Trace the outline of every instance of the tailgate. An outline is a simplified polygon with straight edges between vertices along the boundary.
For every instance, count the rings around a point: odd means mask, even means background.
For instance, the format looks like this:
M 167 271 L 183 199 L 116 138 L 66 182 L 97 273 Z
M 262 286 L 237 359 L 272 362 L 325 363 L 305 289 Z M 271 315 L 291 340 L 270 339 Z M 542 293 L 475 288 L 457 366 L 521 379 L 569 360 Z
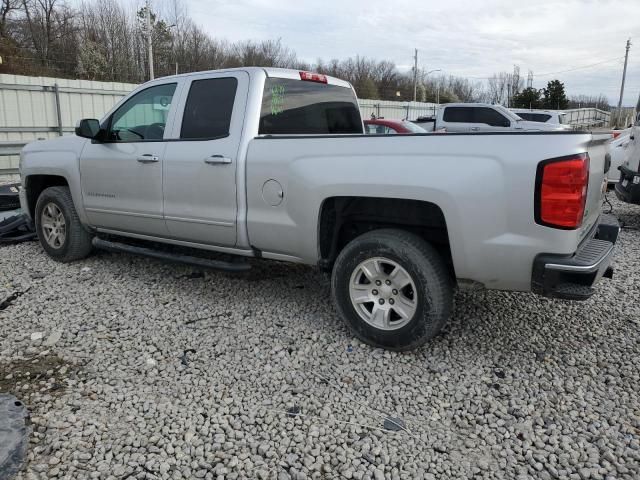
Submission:
M 609 163 L 605 158 L 609 152 L 609 141 L 612 137 L 611 134 L 593 134 L 591 142 L 588 145 L 588 153 L 590 160 L 589 183 L 581 236 L 586 235 L 596 222 L 601 212 L 601 207 L 606 189 L 605 163 Z

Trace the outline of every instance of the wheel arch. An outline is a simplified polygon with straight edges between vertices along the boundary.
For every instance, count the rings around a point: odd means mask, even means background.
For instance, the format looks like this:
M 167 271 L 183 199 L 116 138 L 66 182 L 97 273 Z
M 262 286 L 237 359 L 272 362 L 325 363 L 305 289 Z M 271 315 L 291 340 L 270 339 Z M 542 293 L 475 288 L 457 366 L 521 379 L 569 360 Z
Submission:
M 426 201 L 400 198 L 335 196 L 327 198 L 321 204 L 318 219 L 318 244 L 319 264 L 322 269 L 329 270 L 342 249 L 350 241 L 360 235 L 369 231 L 387 228 L 397 228 L 415 233 L 428 242 L 441 254 L 449 269 L 453 278 L 455 278 L 455 269 L 453 264 L 449 232 L 444 212 L 437 204 Z
M 65 176 L 54 174 L 33 174 L 25 177 L 24 182 L 25 192 L 26 190 L 27 212 L 31 218 L 35 218 L 35 210 L 37 201 L 42 192 L 47 188 L 55 186 L 64 186 L 69 187 L 69 182 Z

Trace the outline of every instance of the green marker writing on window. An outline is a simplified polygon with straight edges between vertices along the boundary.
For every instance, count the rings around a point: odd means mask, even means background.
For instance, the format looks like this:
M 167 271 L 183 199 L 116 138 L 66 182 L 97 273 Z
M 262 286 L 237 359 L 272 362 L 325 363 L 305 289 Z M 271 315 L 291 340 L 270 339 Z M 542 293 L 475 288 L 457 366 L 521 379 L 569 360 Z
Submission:
M 281 85 L 274 85 L 271 89 L 271 115 L 275 116 L 281 113 L 284 109 L 284 103 L 285 87 Z

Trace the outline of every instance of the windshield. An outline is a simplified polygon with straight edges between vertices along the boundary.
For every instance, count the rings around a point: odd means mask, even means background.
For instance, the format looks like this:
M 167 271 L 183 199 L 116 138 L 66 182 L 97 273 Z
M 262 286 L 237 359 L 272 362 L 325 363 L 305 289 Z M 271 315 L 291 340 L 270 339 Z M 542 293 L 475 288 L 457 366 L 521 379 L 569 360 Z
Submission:
M 505 116 L 509 119 L 515 121 L 520 121 L 523 119 L 522 118 L 513 112 L 501 105 L 493 105 L 494 108 Z
M 409 121 L 403 121 L 402 123 L 405 128 L 413 133 L 427 133 L 427 130 L 426 130 L 419 126 Z

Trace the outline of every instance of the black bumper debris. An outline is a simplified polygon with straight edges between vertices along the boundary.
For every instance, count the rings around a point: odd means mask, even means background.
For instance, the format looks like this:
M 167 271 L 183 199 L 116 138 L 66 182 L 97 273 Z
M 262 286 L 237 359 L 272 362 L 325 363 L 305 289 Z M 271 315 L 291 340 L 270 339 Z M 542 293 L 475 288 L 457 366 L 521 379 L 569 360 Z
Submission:
M 624 202 L 632 204 L 640 204 L 640 172 L 635 172 L 621 165 L 619 169 L 621 173 L 620 178 L 615 187 L 615 192 L 618 199 Z

